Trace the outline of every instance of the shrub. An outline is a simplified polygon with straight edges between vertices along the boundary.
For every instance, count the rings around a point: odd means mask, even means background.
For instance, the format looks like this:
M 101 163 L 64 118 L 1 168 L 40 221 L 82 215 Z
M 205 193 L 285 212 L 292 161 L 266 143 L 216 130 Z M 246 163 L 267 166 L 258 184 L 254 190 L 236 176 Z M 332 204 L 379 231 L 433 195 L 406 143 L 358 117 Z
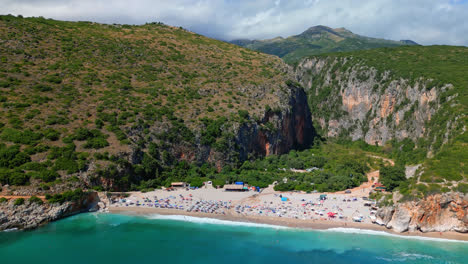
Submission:
M 69 120 L 67 118 L 55 115 L 49 115 L 46 121 L 47 126 L 48 125 L 57 125 L 55 124 L 65 125 L 69 123 Z
M 19 198 L 15 200 L 14 203 L 15 206 L 19 206 L 24 204 L 24 199 L 23 198 Z
M 54 141 L 58 140 L 60 136 L 60 132 L 57 131 L 51 128 L 49 128 L 45 130 L 44 137 L 49 140 Z
M 77 201 L 82 198 L 85 194 L 81 189 L 77 189 L 73 191 L 67 191 L 61 194 L 53 194 L 55 195 L 46 194 L 46 199 L 47 199 L 49 203 L 57 203 L 61 204 L 65 202 L 72 201 Z
M 29 200 L 31 203 L 36 203 L 42 205 L 43 203 L 43 201 L 39 198 L 35 196 L 31 196 Z
M 58 75 L 60 74 L 51 74 L 53 75 L 49 75 L 44 78 L 44 82 L 45 81 L 52 83 L 59 84 L 62 82 L 62 78 Z
M 48 183 L 46 182 L 51 182 L 55 180 L 55 179 L 60 177 L 60 176 L 56 171 L 48 170 L 44 170 L 40 172 L 39 177 L 42 181 Z
M 402 166 L 386 166 L 380 169 L 380 178 L 382 183 L 386 186 L 387 190 L 391 191 L 400 185 L 400 183 L 406 180 L 405 173 L 405 168 Z
M 461 192 L 465 194 L 468 194 L 468 184 L 464 183 L 458 183 L 457 190 L 457 191 Z
M 26 174 L 21 171 L 7 171 L 6 175 L 0 172 L 0 181 L 12 185 L 20 186 L 29 184 L 29 180 L 30 176 Z
M 53 88 L 47 85 L 43 84 L 37 84 L 33 86 L 33 89 L 37 91 L 43 92 L 52 91 L 53 89 Z
M 86 140 L 88 141 L 84 144 L 84 148 L 92 148 L 97 149 L 109 146 L 109 144 L 106 139 L 109 136 L 104 134 L 101 131 L 96 129 L 90 130 L 86 128 L 80 128 L 75 131 L 73 138 L 80 141 Z
M 100 138 L 96 138 L 90 139 L 82 146 L 85 148 L 91 148 L 98 149 L 103 148 L 110 145 L 109 144 L 108 141 L 104 138 L 98 137 Z
M 0 198 L 0 203 L 4 203 L 8 201 L 9 200 L 3 197 Z
M 62 170 L 67 171 L 68 174 L 74 173 L 79 171 L 79 167 L 77 162 L 75 160 L 68 157 L 59 157 L 55 162 L 54 169 L 57 170 Z
M 6 141 L 7 141 L 19 144 L 24 144 L 29 145 L 37 143 L 38 141 L 42 139 L 43 135 L 40 133 L 33 132 L 33 131 L 28 129 L 22 132 L 22 131 L 10 128 L 5 128 L 0 135 L 0 138 Z

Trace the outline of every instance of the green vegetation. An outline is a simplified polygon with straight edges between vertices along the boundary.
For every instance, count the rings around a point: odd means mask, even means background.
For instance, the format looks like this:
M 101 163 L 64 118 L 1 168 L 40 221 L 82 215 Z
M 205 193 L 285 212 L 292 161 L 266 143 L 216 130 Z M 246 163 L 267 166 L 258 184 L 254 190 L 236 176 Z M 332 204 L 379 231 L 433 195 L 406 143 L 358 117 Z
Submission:
M 312 149 L 301 151 L 295 151 L 282 155 L 272 155 L 264 158 L 245 162 L 239 167 L 226 166 L 219 172 L 208 164 L 197 166 L 184 163 L 178 163 L 170 170 L 163 170 L 158 178 L 140 182 L 140 186 L 133 185 L 132 189 L 144 190 L 164 186 L 169 186 L 172 181 L 184 181 L 189 183 L 193 186 L 202 186 L 204 181 L 212 181 L 215 186 L 233 182 L 240 181 L 263 188 L 276 181 L 280 183 L 274 189 L 282 191 L 298 190 L 303 191 L 337 191 L 355 187 L 368 180 L 365 174 L 372 168 L 378 168 L 383 165 L 380 159 L 373 158 L 366 156 L 366 152 L 354 146 L 343 146 L 333 143 L 315 145 Z M 292 172 L 290 168 L 302 170 L 313 168 L 311 172 L 304 173 Z M 287 179 L 287 183 L 283 183 L 283 179 Z
M 39 198 L 35 196 L 31 196 L 29 199 L 30 202 L 32 203 L 36 203 L 40 205 L 44 204 L 43 203 L 43 201 Z
M 60 194 L 48 195 L 47 193 L 46 198 L 46 200 L 51 204 L 57 203 L 62 204 L 66 202 L 70 202 L 78 201 L 83 198 L 86 193 L 84 192 L 80 189 L 78 189 L 74 190 L 66 191 Z
M 353 33 L 343 28 L 334 29 L 323 26 L 318 26 L 310 28 L 301 34 L 283 39 L 284 38 L 276 38 L 269 40 L 234 40 L 232 43 L 255 50 L 270 54 L 276 55 L 282 58 L 289 63 L 296 63 L 306 56 L 334 52 L 338 52 L 373 49 L 383 47 L 394 47 L 406 45 L 416 45 L 416 43 L 408 41 L 395 41 L 365 37 Z
M 393 205 L 393 203 L 392 194 L 386 194 L 379 192 L 374 192 L 369 195 L 369 198 L 375 200 L 379 202 L 379 206 L 389 206 Z
M 24 204 L 24 199 L 23 198 L 19 198 L 15 200 L 14 203 L 15 206 L 19 206 Z
M 85 187 L 100 190 L 147 190 L 168 185 L 173 181 L 185 181 L 197 187 L 207 180 L 222 186 L 227 182 L 242 181 L 262 188 L 277 180 L 277 190 L 334 191 L 355 187 L 367 180 L 364 176 L 369 170 L 383 168 L 382 181 L 390 188 L 410 197 L 454 190 L 466 192 L 467 139 L 464 130 L 466 126 L 467 49 L 459 47 L 406 47 L 326 55 L 331 59 L 347 57 L 349 62 L 336 70 L 346 71 L 352 65 L 365 65 L 376 68 L 381 79 L 384 71 L 391 70 L 389 79 L 406 78 L 412 82 L 422 77 L 440 90 L 449 82 L 455 86 L 439 96 L 440 108 L 428 123 L 425 137 L 416 143 L 410 140 L 392 141 L 382 148 L 359 142 L 340 141 L 317 144 L 311 149 L 263 158 L 247 153 L 235 136 L 235 129 L 257 125 L 263 134 L 274 134 L 277 128 L 272 120 L 262 123 L 264 113 L 282 115 L 290 106 L 280 101 L 289 95 L 288 86 L 298 86 L 284 70 L 284 65 L 280 59 L 211 39 L 181 29 L 154 23 L 138 26 L 56 21 L 42 18 L 24 18 L 0 15 L 0 38 L 9 45 L 0 45 L 0 153 L 0 183 L 16 186 L 28 185 L 41 191 L 54 190 L 56 185 L 65 188 Z M 317 106 L 331 96 L 339 101 L 341 97 L 334 81 L 309 99 L 311 110 L 327 122 L 344 114 L 338 104 L 330 103 L 325 110 Z M 363 48 L 352 40 L 360 37 L 341 29 L 334 37 L 323 32 L 326 42 L 311 44 L 323 47 L 332 42 L 348 46 L 325 49 L 331 51 Z M 313 50 L 325 50 L 311 45 L 307 38 L 318 32 L 309 32 L 297 38 L 298 46 L 292 45 L 284 55 L 293 61 Z M 403 179 L 401 165 L 424 161 L 424 171 L 420 179 Z M 61 203 L 82 199 L 84 192 L 77 190 L 47 196 L 48 203 Z M 399 163 L 396 167 L 386 167 L 380 159 L 369 157 L 368 153 L 393 158 Z M 456 118 L 449 138 L 445 138 L 447 122 Z M 374 40 L 366 48 L 390 44 Z M 314 169 L 307 173 L 294 173 L 288 169 Z M 322 86 L 325 78 L 317 78 L 312 85 Z M 216 163 L 221 157 L 228 162 L 222 167 Z M 370 77 L 360 73 L 357 78 L 365 80 Z M 432 159 L 425 158 L 428 152 L 435 154 Z M 86 171 L 86 184 L 80 177 Z M 380 91 L 383 85 L 371 88 Z M 411 113 L 402 118 L 411 119 Z
M 58 184 L 69 189 L 71 176 L 93 167 L 91 188 L 100 185 L 99 178 L 112 180 L 117 189 L 128 189 L 132 186 L 161 186 L 168 172 L 178 167 L 185 168 L 177 163 L 183 153 L 176 151 L 196 152 L 198 147 L 208 147 L 225 155 L 236 165 L 240 155 L 234 141 L 233 128 L 252 122 L 253 117 L 263 116 L 266 102 L 274 109 L 283 109 L 278 96 L 255 97 L 260 86 L 274 94 L 287 95 L 285 82 L 288 78 L 281 60 L 190 32 L 158 23 L 149 23 L 141 26 L 109 25 L 86 22 L 65 22 L 39 17 L 27 18 L 0 15 L 0 38 L 12 45 L 0 45 L 0 109 L 4 114 L 0 116 L 0 183 L 18 186 L 29 185 L 44 191 Z M 200 181 L 193 177 L 194 184 Z
M 385 185 L 387 190 L 392 192 L 395 188 L 400 186 L 401 182 L 402 182 L 406 180 L 405 173 L 405 168 L 402 166 L 385 166 L 380 169 L 380 180 L 383 185 Z
M 377 92 L 383 93 L 392 80 L 407 79 L 409 85 L 413 85 L 417 82 L 426 86 L 428 90 L 435 88 L 438 97 L 429 107 L 435 107 L 435 113 L 426 122 L 423 136 L 415 141 L 408 138 L 400 141 L 394 140 L 388 141 L 381 151 L 395 160 L 397 164 L 415 164 L 422 163 L 422 175 L 418 178 L 422 185 L 409 180 L 403 189 L 407 193 L 429 193 L 455 190 L 452 185 L 467 181 L 468 137 L 465 129 L 468 124 L 466 115 L 468 103 L 468 77 L 465 70 L 468 66 L 468 48 L 464 47 L 442 46 L 407 46 L 395 48 L 384 48 L 351 52 L 333 53 L 317 55 L 313 58 L 322 58 L 331 62 L 336 60 L 340 63 L 333 64 L 331 71 L 335 76 L 349 71 L 352 67 L 366 69 L 373 68 L 377 70 L 375 78 L 381 84 L 373 88 Z M 331 87 L 324 85 L 323 76 L 318 76 L 313 82 L 309 98 L 313 115 L 328 121 L 340 117 L 341 99 L 338 93 L 338 81 L 334 79 L 331 83 Z M 410 129 L 406 125 L 413 116 L 414 111 L 418 106 L 418 100 L 404 114 L 398 127 L 390 127 L 394 131 L 405 128 Z M 369 111 L 362 125 L 364 133 L 368 128 L 367 123 L 375 117 Z M 394 111 L 409 104 L 409 100 L 404 100 L 400 105 L 396 105 Z M 358 74 L 357 79 L 364 79 L 369 78 L 364 74 Z M 349 131 L 345 131 L 340 135 L 346 139 L 349 135 Z M 390 114 L 387 118 L 387 124 L 396 117 Z

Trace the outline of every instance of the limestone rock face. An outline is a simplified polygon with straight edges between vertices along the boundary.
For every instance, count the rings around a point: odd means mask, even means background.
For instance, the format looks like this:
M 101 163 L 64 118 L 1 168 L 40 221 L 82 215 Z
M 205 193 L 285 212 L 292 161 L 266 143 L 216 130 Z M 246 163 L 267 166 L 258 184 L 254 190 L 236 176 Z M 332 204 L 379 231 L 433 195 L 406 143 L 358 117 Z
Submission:
M 392 206 L 388 206 L 378 210 L 376 216 L 380 218 L 381 221 L 379 221 L 385 225 L 389 225 L 388 224 L 392 219 L 393 214 L 395 210 L 396 209 Z
M 409 224 L 411 220 L 411 215 L 409 211 L 405 207 L 401 206 L 397 206 L 393 215 L 390 221 L 389 223 L 388 221 L 387 227 L 392 229 L 397 232 L 403 232 L 408 231 L 409 227 Z
M 10 229 L 33 229 L 46 223 L 60 219 L 77 213 L 89 211 L 92 208 L 96 208 L 96 206 L 100 201 L 98 195 L 95 193 L 90 193 L 81 200 L 74 202 L 68 202 L 61 204 L 50 204 L 46 203 L 42 204 L 26 201 L 23 205 L 15 206 L 13 200 L 5 203 L 0 203 L 0 231 Z
M 389 72 L 379 72 L 374 68 L 359 64 L 350 63 L 348 58 L 307 58 L 300 62 L 296 68 L 296 79 L 305 89 L 311 104 L 312 119 L 318 124 L 323 131 L 323 136 L 334 137 L 342 135 L 350 137 L 354 140 L 361 139 L 372 145 L 376 144 L 383 145 L 388 141 L 394 139 L 401 140 L 409 138 L 414 141 L 428 133 L 425 123 L 433 117 L 441 106 L 438 98 L 441 93 L 453 87 L 450 83 L 441 87 L 432 85 L 431 80 L 420 79 L 413 82 L 405 79 L 394 79 Z
M 468 196 L 461 193 L 447 193 L 445 194 L 438 194 L 430 196 L 422 200 L 415 202 L 407 202 L 399 204 L 395 208 L 391 207 L 385 207 L 378 210 L 377 215 L 379 222 L 384 223 L 387 228 L 392 229 L 397 232 L 413 231 L 430 232 L 441 232 L 452 231 L 468 233 Z

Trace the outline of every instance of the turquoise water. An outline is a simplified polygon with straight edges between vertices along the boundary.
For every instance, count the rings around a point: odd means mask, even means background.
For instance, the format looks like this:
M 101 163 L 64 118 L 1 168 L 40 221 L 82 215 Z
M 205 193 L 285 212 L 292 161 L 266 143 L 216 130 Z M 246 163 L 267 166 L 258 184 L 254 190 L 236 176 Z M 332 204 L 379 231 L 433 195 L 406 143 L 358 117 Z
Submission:
M 253 225 L 197 218 L 153 216 L 132 216 L 112 214 L 81 214 L 48 225 L 37 230 L 25 232 L 0 232 L 0 264 L 43 263 L 160 263 L 277 263 L 454 263 L 468 263 L 468 243 L 400 238 L 396 236 L 384 235 L 371 231 L 367 234 L 353 233 L 359 230 L 342 229 L 338 231 L 318 231 L 291 229 L 260 225 Z M 190 221 L 174 221 L 183 218 Z

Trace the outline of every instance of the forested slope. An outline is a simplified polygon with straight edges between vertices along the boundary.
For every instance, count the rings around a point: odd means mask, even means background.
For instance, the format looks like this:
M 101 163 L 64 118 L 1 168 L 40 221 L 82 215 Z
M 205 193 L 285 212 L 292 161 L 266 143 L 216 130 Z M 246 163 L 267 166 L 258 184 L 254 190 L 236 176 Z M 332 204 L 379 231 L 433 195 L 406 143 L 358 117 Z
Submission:
M 225 163 L 236 166 L 248 158 L 286 152 L 294 148 L 306 147 L 313 141 L 314 133 L 304 91 L 288 80 L 293 78 L 290 67 L 277 58 L 158 23 L 152 23 L 140 26 L 98 24 L 89 22 L 65 22 L 48 19 L 0 16 L 0 160 L 0 183 L 12 185 L 31 185 L 31 191 L 56 191 L 80 186 L 122 190 L 151 181 L 150 186 L 157 187 L 171 180 L 181 180 L 188 177 L 188 167 L 204 165 L 220 170 Z

